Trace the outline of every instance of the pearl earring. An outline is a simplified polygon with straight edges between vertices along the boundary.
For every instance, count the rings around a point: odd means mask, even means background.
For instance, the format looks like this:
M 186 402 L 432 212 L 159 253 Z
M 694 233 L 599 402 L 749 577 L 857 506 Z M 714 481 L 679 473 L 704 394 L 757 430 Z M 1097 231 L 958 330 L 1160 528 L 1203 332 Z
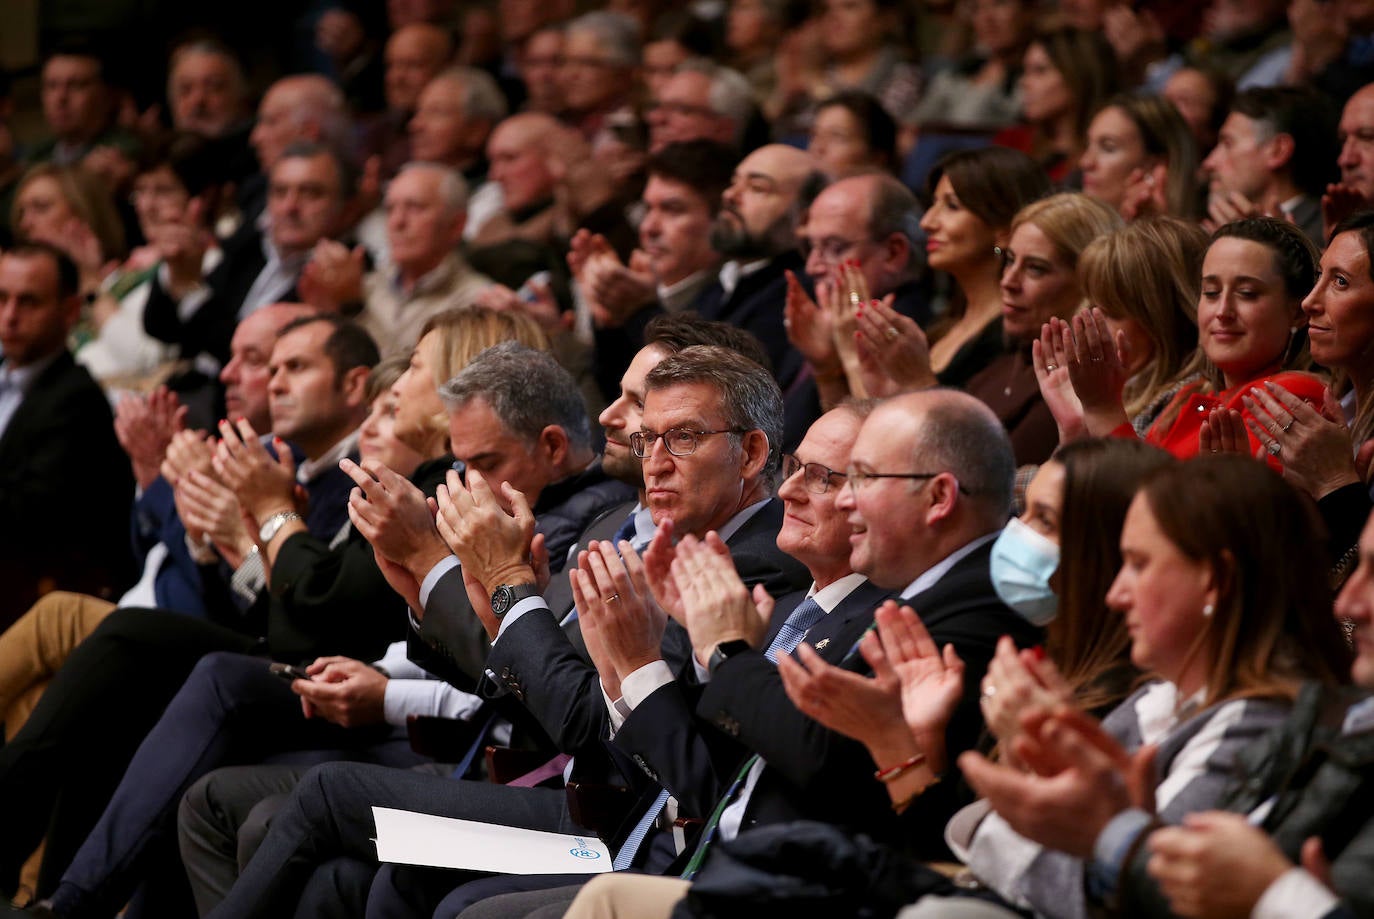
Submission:
M 1206 618 L 1211 618 L 1216 610 L 1212 603 L 1206 603 L 1202 609 L 1202 615 Z

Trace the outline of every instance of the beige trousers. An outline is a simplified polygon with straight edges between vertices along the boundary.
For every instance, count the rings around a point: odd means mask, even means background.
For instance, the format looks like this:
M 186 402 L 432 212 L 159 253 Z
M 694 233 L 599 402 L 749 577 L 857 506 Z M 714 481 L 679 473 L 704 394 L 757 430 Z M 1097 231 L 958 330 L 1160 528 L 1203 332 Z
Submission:
M 617 872 L 598 876 L 582 887 L 563 919 L 669 919 L 677 903 L 686 896 L 690 882 L 679 878 Z

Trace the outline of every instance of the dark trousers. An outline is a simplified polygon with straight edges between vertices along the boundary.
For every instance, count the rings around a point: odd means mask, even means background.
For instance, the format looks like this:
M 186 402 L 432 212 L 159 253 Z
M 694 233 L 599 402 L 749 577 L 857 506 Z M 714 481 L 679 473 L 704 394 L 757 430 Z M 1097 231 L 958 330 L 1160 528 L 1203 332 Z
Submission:
M 320 719 L 304 719 L 299 700 L 285 681 L 270 673 L 265 658 L 216 652 L 201 659 L 133 757 L 107 808 L 71 863 L 53 896 L 55 908 L 65 916 L 101 916 L 114 914 L 143 877 L 149 862 L 175 864 L 175 820 L 180 799 L 189 784 L 218 766 L 255 762 L 287 751 L 308 750 L 313 758 L 333 759 L 354 750 L 376 748 L 386 757 L 386 748 L 377 746 L 394 733 L 388 725 L 348 730 Z M 418 760 L 401 737 L 391 761 L 408 765 Z
M 266 837 L 226 898 L 209 915 L 215 919 L 254 919 L 266 916 L 290 916 L 302 902 L 302 891 L 313 897 L 312 877 L 317 871 L 366 870 L 369 876 L 377 871 L 372 805 L 553 832 L 575 832 L 577 828 L 568 814 L 564 790 L 511 787 L 354 763 L 332 763 L 314 767 L 299 783 L 286 805 L 275 815 Z M 362 915 L 362 901 L 338 909 L 342 914 Z M 358 875 L 349 874 L 347 889 L 356 897 Z M 320 915 L 335 913 L 318 904 L 311 907 Z M 354 866 L 340 869 L 336 859 L 349 860 Z M 461 882 L 464 876 L 451 872 L 453 886 Z
M 111 614 L 68 658 L 21 731 L 0 750 L 0 812 L 6 816 L 5 832 L 0 835 L 0 888 L 13 891 L 21 865 L 47 833 L 48 843 L 38 889 L 42 895 L 52 891 L 60 874 L 97 821 L 138 746 L 202 655 L 214 651 L 248 652 L 255 643 L 252 639 L 202 620 L 160 610 L 120 609 Z

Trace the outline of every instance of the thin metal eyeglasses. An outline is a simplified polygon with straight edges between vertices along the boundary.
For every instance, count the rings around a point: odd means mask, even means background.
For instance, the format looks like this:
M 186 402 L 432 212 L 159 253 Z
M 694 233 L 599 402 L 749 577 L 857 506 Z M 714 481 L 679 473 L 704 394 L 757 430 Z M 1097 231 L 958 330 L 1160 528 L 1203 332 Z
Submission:
M 785 453 L 782 457 L 782 473 L 785 480 L 790 479 L 799 471 L 804 471 L 804 484 L 808 491 L 815 494 L 825 494 L 830 490 L 832 478 L 837 477 L 842 480 L 846 479 L 846 473 L 833 470 L 819 463 L 803 463 L 794 455 Z
M 851 488 L 856 492 L 873 480 L 883 479 L 929 480 L 945 473 L 940 472 L 926 473 L 881 473 L 862 470 L 851 466 L 846 472 L 846 477 Z M 957 490 L 968 496 L 972 493 L 960 483 L 956 477 L 955 479 Z
M 686 456 L 695 452 L 702 437 L 718 434 L 742 434 L 747 432 L 742 429 L 697 430 L 685 428 L 673 428 L 661 433 L 646 430 L 630 433 L 629 438 L 631 450 L 636 457 L 643 458 L 647 456 L 658 439 L 662 438 L 670 454 L 677 456 Z

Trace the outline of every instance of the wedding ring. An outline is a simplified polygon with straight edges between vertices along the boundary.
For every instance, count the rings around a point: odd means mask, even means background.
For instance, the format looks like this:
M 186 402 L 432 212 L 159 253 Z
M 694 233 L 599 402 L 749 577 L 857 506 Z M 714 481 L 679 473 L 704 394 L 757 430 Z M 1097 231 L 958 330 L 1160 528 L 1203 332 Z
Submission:
M 849 299 L 851 306 L 857 308 L 862 305 L 862 300 L 857 291 L 851 290 L 849 294 Z
M 1058 369 L 1058 365 L 1054 363 L 1046 363 L 1046 371 L 1052 372 Z
M 614 593 L 606 599 L 606 603 L 616 602 L 620 600 L 620 596 L 618 593 Z
M 1265 445 L 1267 450 L 1272 456 L 1277 456 L 1280 454 L 1282 448 L 1281 444 L 1276 441 L 1272 441 Z
M 884 333 L 885 337 L 889 342 L 894 341 L 898 338 L 899 334 L 898 330 L 894 327 L 888 326 Z
M 981 697 L 984 699 L 990 699 L 995 695 L 996 687 L 993 685 L 989 684 L 982 687 Z
M 1295 418 L 1291 418 L 1281 429 L 1281 433 L 1287 433 L 1294 424 L 1296 419 Z

